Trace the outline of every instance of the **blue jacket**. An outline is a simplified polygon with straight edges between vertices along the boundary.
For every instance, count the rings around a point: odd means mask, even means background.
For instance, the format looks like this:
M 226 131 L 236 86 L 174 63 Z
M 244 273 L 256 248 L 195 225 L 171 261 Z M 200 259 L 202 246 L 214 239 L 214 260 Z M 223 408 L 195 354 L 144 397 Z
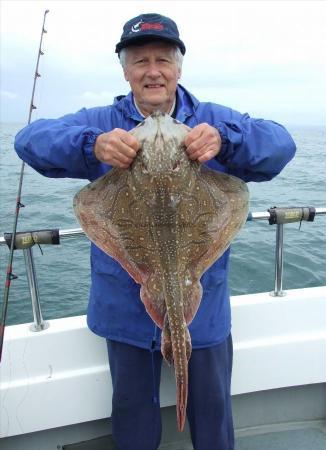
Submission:
M 38 172 L 49 177 L 67 177 L 94 180 L 112 168 L 98 161 L 93 154 L 94 143 L 98 135 L 116 128 L 131 129 L 143 120 L 134 106 L 133 96 L 130 92 L 127 96 L 118 97 L 113 105 L 81 110 L 75 114 L 69 114 L 58 119 L 38 120 L 20 131 L 16 137 L 15 146 L 18 155 Z M 222 138 L 222 147 L 218 156 L 207 163 L 213 169 L 235 175 L 246 181 L 267 181 L 276 176 L 295 154 L 295 145 L 291 137 L 283 127 L 275 122 L 258 119 L 251 119 L 248 114 L 241 114 L 229 108 L 212 103 L 201 103 L 179 84 L 177 92 L 176 118 L 191 128 L 204 121 L 218 129 Z M 145 348 L 160 347 L 160 332 L 146 312 L 139 296 L 139 287 L 119 264 L 92 244 L 91 253 L 91 274 L 92 280 L 87 318 L 90 329 L 101 336 Z M 189 327 L 194 348 L 208 347 L 223 341 L 230 334 L 231 320 L 228 284 L 229 250 L 209 268 L 202 278 L 203 296 L 198 312 Z

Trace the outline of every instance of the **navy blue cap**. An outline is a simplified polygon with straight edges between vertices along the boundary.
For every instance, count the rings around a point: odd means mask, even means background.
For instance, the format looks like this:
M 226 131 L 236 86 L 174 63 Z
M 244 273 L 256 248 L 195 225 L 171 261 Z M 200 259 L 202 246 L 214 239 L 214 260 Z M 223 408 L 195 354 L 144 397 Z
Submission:
M 152 13 L 150 14 L 142 14 L 128 21 L 124 26 L 122 35 L 120 41 L 116 46 L 115 52 L 119 53 L 122 49 L 131 45 L 142 45 L 157 40 L 162 40 L 177 45 L 180 49 L 182 54 L 184 55 L 186 50 L 184 43 L 179 39 L 179 32 L 176 24 L 172 19 L 158 14 Z

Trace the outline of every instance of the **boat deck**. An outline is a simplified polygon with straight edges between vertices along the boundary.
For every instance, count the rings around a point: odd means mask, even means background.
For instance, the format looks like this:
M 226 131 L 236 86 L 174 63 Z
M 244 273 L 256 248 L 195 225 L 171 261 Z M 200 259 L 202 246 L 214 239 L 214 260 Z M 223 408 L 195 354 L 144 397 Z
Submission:
M 317 421 L 312 423 L 305 423 L 274 426 L 272 430 L 258 428 L 254 430 L 241 430 L 237 432 L 235 450 L 305 450 L 309 449 L 318 450 L 325 450 L 326 446 L 326 422 Z M 103 436 L 103 437 L 85 442 L 77 443 L 63 446 L 61 450 L 117 450 L 114 444 L 111 436 Z M 194 450 L 188 438 L 187 440 L 180 440 L 176 442 L 172 442 L 161 445 L 159 450 Z
M 311 425 L 303 425 L 301 428 L 284 430 L 284 426 L 282 430 L 281 430 L 259 434 L 238 437 L 236 441 L 236 450 L 304 450 L 310 449 L 317 450 L 324 450 L 326 447 L 326 428 L 325 424 Z
M 235 450 L 326 450 L 326 383 L 316 385 L 288 387 L 281 389 L 245 394 L 232 397 L 236 441 Z M 104 419 L 35 432 L 8 437 L 0 440 L 0 446 L 2 450 L 116 450 L 111 434 L 111 419 Z M 187 423 L 183 433 L 179 433 L 176 426 L 175 405 L 161 409 L 162 421 L 162 442 L 159 450 L 193 450 L 190 438 L 189 428 Z

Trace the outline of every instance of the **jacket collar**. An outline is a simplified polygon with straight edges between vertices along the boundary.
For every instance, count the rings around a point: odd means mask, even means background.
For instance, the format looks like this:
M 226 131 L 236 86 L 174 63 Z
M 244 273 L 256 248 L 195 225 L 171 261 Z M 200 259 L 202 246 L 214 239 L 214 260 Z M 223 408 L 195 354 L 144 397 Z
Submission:
M 177 89 L 177 106 L 176 119 L 183 123 L 184 123 L 187 118 L 188 117 L 193 115 L 199 103 L 199 102 L 190 92 L 185 89 L 182 85 L 178 84 Z M 119 110 L 120 110 L 125 118 L 130 118 L 138 122 L 143 121 L 143 117 L 139 114 L 134 104 L 133 95 L 131 91 L 125 96 L 121 95 L 115 98 L 114 102 L 114 106 Z

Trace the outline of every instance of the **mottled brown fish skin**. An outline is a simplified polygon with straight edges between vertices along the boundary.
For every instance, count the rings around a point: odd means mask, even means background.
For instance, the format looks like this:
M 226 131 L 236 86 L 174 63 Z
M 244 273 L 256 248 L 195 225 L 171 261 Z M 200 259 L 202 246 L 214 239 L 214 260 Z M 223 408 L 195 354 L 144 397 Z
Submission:
M 152 212 L 153 218 L 153 230 L 154 236 L 158 229 L 161 236 L 154 238 L 161 263 L 162 283 L 166 308 L 166 312 L 162 334 L 161 350 L 165 360 L 170 364 L 174 364 L 177 396 L 176 400 L 177 416 L 177 422 L 179 431 L 183 431 L 186 415 L 186 410 L 188 390 L 188 363 L 191 353 L 191 342 L 189 333 L 185 318 L 183 300 L 183 292 L 178 274 L 178 242 L 179 229 L 177 209 L 177 205 L 171 205 L 171 199 L 168 190 L 161 188 L 162 181 L 165 186 L 164 180 L 165 176 L 162 174 L 162 178 L 157 177 L 154 190 L 157 194 L 155 205 Z
M 140 141 L 141 148 L 130 168 L 125 170 L 115 168 L 77 193 L 74 199 L 75 212 L 86 234 L 97 246 L 117 260 L 141 286 L 140 296 L 149 315 L 162 330 L 161 350 L 166 362 L 174 365 L 177 393 L 177 428 L 182 431 L 185 423 L 188 386 L 188 363 L 191 353 L 191 343 L 188 327 L 197 312 L 202 297 L 201 276 L 225 251 L 246 220 L 249 201 L 248 189 L 243 181 L 235 177 L 215 171 L 189 159 L 185 151 L 184 140 L 190 128 L 162 113 L 154 113 L 130 132 Z

